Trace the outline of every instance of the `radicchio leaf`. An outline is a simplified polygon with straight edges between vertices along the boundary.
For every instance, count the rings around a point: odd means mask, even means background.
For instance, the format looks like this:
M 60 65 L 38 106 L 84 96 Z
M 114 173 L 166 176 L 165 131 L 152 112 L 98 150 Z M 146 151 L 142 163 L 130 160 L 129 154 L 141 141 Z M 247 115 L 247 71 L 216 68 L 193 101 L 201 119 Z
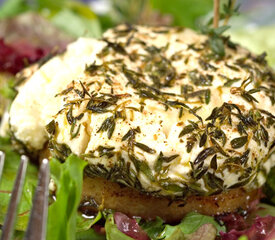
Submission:
M 37 61 L 48 54 L 50 52 L 46 49 L 40 48 L 31 46 L 31 45 L 25 42 L 19 42 L 11 44 L 6 44 L 3 39 L 0 39 L 0 72 L 8 72 L 12 74 L 15 74 L 21 70 L 29 64 L 33 63 Z
M 148 236 L 147 235 L 141 227 L 140 227 L 135 219 L 130 218 L 124 214 L 119 212 L 115 212 L 117 213 L 114 213 L 114 219 L 118 229 L 123 233 L 132 238 L 136 240 L 149 240 Z
M 257 217 L 251 227 L 245 230 L 239 231 L 234 229 L 228 232 L 229 233 L 220 232 L 221 238 L 223 240 L 238 240 L 238 238 L 244 235 L 250 240 L 270 240 L 274 239 L 275 235 L 275 217 L 269 216 L 265 217 Z
M 219 221 L 222 221 L 226 227 L 227 231 L 235 230 L 240 231 L 245 229 L 248 227 L 248 223 L 247 223 L 245 218 L 241 215 L 237 213 L 227 213 L 223 215 L 219 215 L 215 218 Z

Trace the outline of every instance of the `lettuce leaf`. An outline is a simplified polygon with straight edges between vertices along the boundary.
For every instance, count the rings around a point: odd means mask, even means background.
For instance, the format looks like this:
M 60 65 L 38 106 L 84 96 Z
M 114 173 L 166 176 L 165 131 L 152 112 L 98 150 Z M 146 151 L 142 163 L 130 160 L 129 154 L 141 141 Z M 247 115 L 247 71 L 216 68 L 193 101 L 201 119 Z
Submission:
M 83 176 L 83 170 L 87 163 L 76 156 L 71 154 L 64 163 L 60 163 L 57 159 L 51 159 L 50 165 L 51 175 L 53 179 L 57 186 L 56 200 L 49 208 L 48 216 L 47 239 L 51 240 L 60 239 L 64 239 L 68 240 L 75 239 L 77 218 L 77 211 L 81 196 Z
M 163 232 L 158 239 L 173 240 L 182 240 L 186 239 L 186 238 L 181 230 L 179 226 L 174 226 L 166 225 L 164 230 Z M 161 237 L 164 235 L 164 238 Z
M 105 224 L 106 236 L 107 240 L 132 240 L 132 238 L 128 236 L 123 233 L 118 229 L 116 223 L 115 225 L 113 214 L 109 214 L 107 217 Z
M 213 217 L 203 215 L 195 212 L 191 212 L 184 217 L 180 224 L 176 225 L 177 226 L 172 226 L 168 224 L 164 224 L 163 220 L 159 218 L 153 221 L 141 222 L 141 226 L 152 240 L 158 240 L 163 239 L 167 240 L 174 239 L 197 239 L 197 237 L 204 239 L 214 239 L 217 233 L 219 234 L 220 231 L 226 231 L 225 226 L 221 226 L 217 223 Z
M 95 14 L 93 19 L 84 17 L 79 14 L 71 9 L 67 8 L 65 8 L 65 9 L 58 12 L 51 20 L 54 25 L 63 30 L 72 36 L 77 37 L 83 36 L 88 37 L 100 37 L 101 33 L 100 25 L 98 21 L 97 20 Z
M 151 3 L 152 8 L 157 10 L 164 14 L 171 14 L 174 19 L 173 25 L 174 24 L 175 25 L 196 28 L 198 27 L 197 22 L 198 18 L 203 16 L 210 12 L 212 10 L 213 2 L 212 0 L 173 0 L 170 5 L 169 3 L 168 5 L 167 0 L 150 0 L 150 5 Z
M 90 229 L 86 231 L 80 232 L 79 231 L 76 235 L 76 240 L 92 240 L 90 239 L 95 240 L 106 240 L 106 239 L 105 235 L 100 234 L 96 232 L 93 228 Z
M 10 194 L 13 188 L 14 181 L 16 177 L 17 172 L 20 161 L 20 157 L 19 154 L 15 153 L 12 147 L 9 139 L 7 138 L 0 137 L 0 150 L 5 152 L 6 156 L 6 160 L 5 162 L 3 174 L 0 184 L 0 225 L 3 224 L 10 198 Z M 27 168 L 27 172 L 25 182 L 23 189 L 23 195 L 22 195 L 18 210 L 18 214 L 17 221 L 15 227 L 16 230 L 24 231 L 26 229 L 30 210 L 32 205 L 32 201 L 35 189 L 37 182 L 37 177 L 38 171 L 36 166 L 31 163 L 29 163 Z
M 217 223 L 213 217 L 203 215 L 198 213 L 192 212 L 188 214 L 187 214 L 179 225 L 181 229 L 184 234 L 191 234 L 198 230 L 199 228 L 205 224 L 211 224 L 216 228 L 218 233 L 221 231 L 226 231 L 226 230 L 225 226 L 221 226 Z
M 14 88 L 14 78 L 10 75 L 2 73 L 0 73 L 0 95 L 5 98 L 8 99 L 13 100 L 16 94 L 16 92 Z M 2 107 L 1 105 L 0 109 Z M 1 104 L 2 106 L 2 103 Z
M 268 215 L 275 217 L 275 206 L 270 205 L 262 203 L 261 202 L 258 206 L 259 209 L 257 210 L 255 214 L 258 216 L 263 217 L 267 216 Z
M 275 68 L 275 46 L 274 42 L 275 32 L 275 25 L 271 25 L 269 26 L 258 27 L 252 28 L 244 28 L 237 30 L 233 30 L 230 32 L 231 38 L 234 41 L 241 44 L 243 46 L 244 46 L 253 52 L 257 54 L 262 54 L 260 53 L 266 52 L 267 54 L 267 60 L 272 67 Z
M 93 12 L 88 5 L 83 4 L 83 3 L 71 0 L 61 0 L 57 1 L 53 0 L 36 0 L 32 1 L 18 0 L 10 0 L 6 1 L 0 9 L 0 19 L 16 16 L 17 15 L 28 11 L 37 12 L 47 18 L 56 26 L 60 29 L 64 31 L 74 37 L 86 36 L 89 37 L 100 37 L 101 33 L 101 26 L 99 21 L 97 17 Z
M 85 239 L 85 236 L 92 236 L 92 239 L 100 240 L 105 238 L 90 229 L 87 233 L 85 231 L 91 228 L 92 225 L 99 221 L 102 217 L 101 211 L 94 219 L 87 219 L 82 217 L 77 210 L 81 195 L 83 171 L 86 164 L 87 163 L 73 155 L 68 157 L 67 161 L 65 163 L 61 163 L 56 159 L 52 159 L 50 164 L 51 170 L 51 176 L 55 181 L 58 190 L 57 191 L 56 200 L 49 208 L 47 239 Z M 13 184 L 16 177 L 17 171 L 20 161 L 20 155 L 15 152 L 11 145 L 10 139 L 6 138 L 0 137 L 0 150 L 5 152 L 6 158 L 2 179 L 0 183 L 0 225 L 3 224 L 10 198 L 10 193 L 13 187 Z M 32 206 L 32 201 L 36 187 L 38 170 L 36 165 L 29 162 L 22 197 L 19 205 L 17 221 L 15 226 L 16 232 L 15 239 L 22 239 L 27 226 L 30 210 Z
M 28 7 L 26 5 L 24 0 L 8 0 L 10 1 L 5 1 L 4 4 L 1 5 L 0 12 L 0 19 L 1 19 L 14 16 L 18 14 L 28 10 Z
M 142 228 L 147 234 L 151 239 L 156 240 L 160 238 L 160 234 L 163 232 L 165 227 L 164 222 L 160 217 L 158 217 L 153 221 L 149 221 L 141 222 L 140 224 Z

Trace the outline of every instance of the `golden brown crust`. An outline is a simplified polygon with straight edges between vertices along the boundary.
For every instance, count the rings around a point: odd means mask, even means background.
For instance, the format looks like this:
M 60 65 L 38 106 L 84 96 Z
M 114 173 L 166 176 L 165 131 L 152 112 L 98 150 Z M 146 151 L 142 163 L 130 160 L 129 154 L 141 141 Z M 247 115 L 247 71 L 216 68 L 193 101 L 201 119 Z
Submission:
M 158 216 L 167 221 L 168 222 L 176 222 L 181 220 L 185 214 L 191 211 L 196 211 L 202 214 L 212 215 L 235 211 L 239 208 L 248 209 L 251 203 L 260 197 L 260 192 L 256 190 L 248 192 L 242 188 L 235 189 L 215 195 L 209 196 L 191 196 L 184 200 L 180 200 L 172 201 L 166 198 L 162 198 L 156 197 L 139 192 L 134 189 L 127 187 L 121 187 L 120 185 L 101 178 L 95 178 L 85 177 L 84 180 L 82 197 L 83 201 L 89 199 L 93 199 L 97 204 L 106 209 L 111 209 L 122 212 L 130 216 L 139 216 L 145 219 L 153 219 Z

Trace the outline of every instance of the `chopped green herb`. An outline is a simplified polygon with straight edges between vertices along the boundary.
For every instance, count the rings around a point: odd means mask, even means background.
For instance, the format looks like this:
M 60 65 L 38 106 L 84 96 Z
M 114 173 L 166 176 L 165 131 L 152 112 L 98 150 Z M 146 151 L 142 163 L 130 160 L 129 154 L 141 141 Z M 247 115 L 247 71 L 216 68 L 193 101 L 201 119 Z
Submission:
M 134 145 L 144 151 L 148 153 L 154 154 L 156 151 L 153 149 L 142 143 L 138 142 L 134 142 Z
M 46 129 L 49 134 L 54 135 L 56 131 L 56 124 L 54 120 L 53 120 L 48 124 L 46 125 Z
M 247 136 L 243 136 L 243 137 L 236 138 L 232 140 L 231 139 L 231 144 L 232 148 L 236 149 L 239 148 L 243 147 L 247 142 L 248 141 L 248 137 Z

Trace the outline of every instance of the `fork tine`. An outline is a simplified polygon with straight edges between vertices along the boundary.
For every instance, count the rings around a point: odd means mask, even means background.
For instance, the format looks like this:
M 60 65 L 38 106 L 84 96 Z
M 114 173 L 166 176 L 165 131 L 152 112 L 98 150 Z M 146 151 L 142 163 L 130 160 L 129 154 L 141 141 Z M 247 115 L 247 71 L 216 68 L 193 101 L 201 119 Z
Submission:
M 48 208 L 48 197 L 49 175 L 49 164 L 47 159 L 44 159 L 41 164 L 39 174 L 39 181 L 37 186 L 33 203 L 33 205 L 30 218 L 28 225 L 27 231 L 24 239 L 27 240 L 44 240 L 46 235 L 46 228 Z
M 21 156 L 21 160 L 19 168 L 14 185 L 8 209 L 7 214 L 5 218 L 1 240 L 10 240 L 13 234 L 13 230 L 16 216 L 17 212 L 18 203 L 19 203 L 22 193 L 24 180 L 25 178 L 28 161 L 28 158 L 25 156 Z
M 4 152 L 0 151 L 0 181 L 1 181 L 3 170 L 5 158 L 5 156 Z

